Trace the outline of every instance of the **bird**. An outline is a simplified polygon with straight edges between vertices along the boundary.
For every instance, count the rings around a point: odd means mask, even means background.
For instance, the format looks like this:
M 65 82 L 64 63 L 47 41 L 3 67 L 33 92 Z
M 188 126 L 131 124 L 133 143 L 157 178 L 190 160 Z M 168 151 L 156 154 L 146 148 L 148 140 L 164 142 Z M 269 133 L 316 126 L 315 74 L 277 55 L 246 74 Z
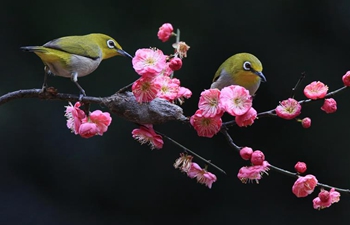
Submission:
M 78 35 L 61 37 L 50 41 L 41 46 L 28 46 L 20 47 L 21 50 L 28 52 L 32 52 L 39 56 L 44 64 L 44 71 L 45 73 L 42 91 L 46 90 L 47 84 L 47 75 L 49 74 L 69 78 L 76 84 L 80 91 L 81 95 L 86 96 L 85 90 L 78 84 L 78 77 L 82 77 L 91 74 L 100 65 L 101 61 L 118 55 L 133 58 L 130 54 L 123 50 L 116 40 L 106 34 L 98 33 L 92 33 L 85 35 Z
M 261 82 L 265 82 L 267 81 L 262 71 L 263 69 L 262 64 L 258 58 L 252 54 L 243 52 L 244 53 L 238 53 L 233 55 L 224 61 L 220 66 L 216 72 L 213 79 L 210 89 L 214 89 L 216 88 L 220 90 L 225 87 L 232 85 L 238 85 L 243 87 L 247 89 L 252 97 L 259 88 Z

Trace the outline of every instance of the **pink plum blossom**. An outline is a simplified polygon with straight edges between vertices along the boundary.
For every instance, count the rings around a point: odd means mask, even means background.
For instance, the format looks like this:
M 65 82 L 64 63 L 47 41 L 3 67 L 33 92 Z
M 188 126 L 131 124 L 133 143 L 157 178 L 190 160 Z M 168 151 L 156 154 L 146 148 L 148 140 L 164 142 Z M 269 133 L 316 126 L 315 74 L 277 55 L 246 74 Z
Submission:
M 323 83 L 319 81 L 315 81 L 311 83 L 304 88 L 304 93 L 307 98 L 315 100 L 317 99 L 324 98 L 326 95 L 328 91 L 328 86 Z
M 173 28 L 172 24 L 168 23 L 165 23 L 160 27 L 159 28 L 157 35 L 159 39 L 163 42 L 164 42 L 168 41 L 171 36 L 172 36 L 173 32 Z
M 317 210 L 323 209 L 329 207 L 334 203 L 335 203 L 339 202 L 340 198 L 340 193 L 334 190 L 336 189 L 332 188 L 331 189 L 329 192 L 325 190 L 321 190 L 321 191 L 315 199 L 313 199 L 313 205 L 314 209 L 319 209 Z
M 134 58 L 132 60 L 133 67 L 134 69 L 139 75 L 144 76 L 148 76 L 153 77 L 160 74 L 167 66 L 166 59 L 166 57 L 161 50 L 157 49 L 148 48 L 144 48 L 142 49 L 138 49 L 135 54 Z
M 79 132 L 79 128 L 82 123 L 82 121 L 86 116 L 83 110 L 80 109 L 81 104 L 80 102 L 76 102 L 73 107 L 72 102 L 71 104 L 70 101 L 68 106 L 66 106 L 65 115 L 67 119 L 67 127 L 73 132 L 77 135 Z
M 268 174 L 267 172 L 269 169 L 270 164 L 266 161 L 265 161 L 261 164 L 263 165 L 256 165 L 247 167 L 247 166 L 240 168 L 240 169 L 237 175 L 238 179 L 241 180 L 242 183 L 246 183 L 249 181 L 255 180 L 257 184 L 262 177 L 263 173 Z
M 244 148 L 240 149 L 240 152 L 239 152 L 242 159 L 246 160 L 250 160 L 251 158 L 252 152 L 253 154 L 253 149 L 249 147 L 242 147 Z
M 347 71 L 345 75 L 343 75 L 342 79 L 344 86 L 350 86 L 350 71 Z
M 161 149 L 163 146 L 163 140 L 161 135 L 156 134 L 153 128 L 153 125 L 151 124 L 146 124 L 148 125 L 143 125 L 138 128 L 133 130 L 132 133 L 133 138 L 138 141 L 142 144 L 148 143 L 148 144 L 152 150 L 155 149 Z
M 337 111 L 337 102 L 332 98 L 328 98 L 324 100 L 324 103 L 322 107 L 320 108 L 327 113 L 333 113 Z
M 106 132 L 108 128 L 108 127 L 111 123 L 112 119 L 109 112 L 103 112 L 100 110 L 96 110 L 91 113 L 90 113 L 89 117 L 91 121 L 92 122 L 96 124 L 97 130 L 97 134 L 102 136 L 104 132 Z
M 177 71 L 177 70 L 181 69 L 182 65 L 182 61 L 181 58 L 177 57 L 173 57 L 175 58 L 170 59 L 169 64 L 169 68 L 173 70 L 173 71 Z
M 91 113 L 90 111 L 87 118 L 84 111 L 79 108 L 82 105 L 78 101 L 73 107 L 71 103 L 69 103 L 70 105 L 66 107 L 66 112 L 65 116 L 67 117 L 67 127 L 71 129 L 74 133 L 79 135 L 85 138 L 89 138 L 98 135 L 103 135 L 103 133 L 107 131 L 108 127 L 111 123 L 112 119 L 108 112 L 103 112 L 100 110 L 96 110 Z
M 225 87 L 221 90 L 220 99 L 221 104 L 224 110 L 233 116 L 239 116 L 245 114 L 252 106 L 252 98 L 250 95 L 248 90 L 241 86 L 235 85 L 230 85 L 232 86 Z
M 220 90 L 216 89 L 209 89 L 202 92 L 199 100 L 198 107 L 201 111 L 202 109 L 202 115 L 205 117 L 213 117 L 217 115 L 222 115 L 223 111 L 223 109 L 220 103 Z
M 257 117 L 257 112 L 252 106 L 245 114 L 238 116 L 235 117 L 235 120 L 236 124 L 240 127 L 244 127 L 251 126 L 254 122 L 254 121 Z
M 196 178 L 197 176 L 201 176 L 202 174 L 203 169 L 196 163 L 192 162 L 190 167 L 187 173 L 187 176 L 191 178 Z
M 307 175 L 303 177 L 302 176 L 297 179 L 294 184 L 292 188 L 292 192 L 298 197 L 305 197 L 313 192 L 315 187 L 317 186 L 318 181 L 314 175 Z
M 171 78 L 167 76 L 165 76 L 159 75 L 161 76 L 157 76 L 154 80 L 154 83 L 160 87 L 158 93 L 157 92 L 157 97 L 162 98 L 166 100 L 171 101 L 175 100 L 178 94 L 180 82 L 177 78 Z
M 292 98 L 289 98 L 289 99 L 282 101 L 279 106 L 277 106 L 275 110 L 277 115 L 278 116 L 284 119 L 290 120 L 298 116 L 301 112 L 301 106 L 299 103 L 299 102 Z
M 133 83 L 132 87 L 132 91 L 135 97 L 137 102 L 141 103 L 145 102 L 149 102 L 156 98 L 158 93 L 160 89 L 160 85 L 154 82 L 154 78 L 145 76 L 147 77 L 141 77 Z
M 222 124 L 221 115 L 217 115 L 213 117 L 204 117 L 201 110 L 197 110 L 195 114 L 190 118 L 190 122 L 191 124 L 197 132 L 198 136 L 211 138 L 212 137 L 217 133 L 218 133 L 220 129 Z
M 191 166 L 187 173 L 188 177 L 192 178 L 196 178 L 197 182 L 204 184 L 209 188 L 211 188 L 214 181 L 215 182 L 217 179 L 217 177 L 213 174 L 203 169 L 196 163 L 191 163 Z
M 215 174 L 212 173 L 205 170 L 203 170 L 203 172 L 202 176 L 198 176 L 196 177 L 198 182 L 202 184 L 205 184 L 210 190 L 211 188 L 213 183 L 216 182 L 217 178 Z
M 301 173 L 299 174 L 304 173 L 305 173 L 307 169 L 307 167 L 306 163 L 302 162 L 297 162 L 294 168 L 295 168 L 296 172 Z

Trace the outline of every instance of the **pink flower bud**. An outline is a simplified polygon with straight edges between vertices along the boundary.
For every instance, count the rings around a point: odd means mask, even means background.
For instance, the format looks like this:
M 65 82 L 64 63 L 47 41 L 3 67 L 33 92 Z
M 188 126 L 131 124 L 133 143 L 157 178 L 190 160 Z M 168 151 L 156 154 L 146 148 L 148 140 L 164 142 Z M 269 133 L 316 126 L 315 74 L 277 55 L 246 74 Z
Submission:
M 164 23 L 159 29 L 158 33 L 157 35 L 159 39 L 163 42 L 166 42 L 171 36 L 173 32 L 173 28 L 172 24 L 168 23 Z
M 257 150 L 253 152 L 251 156 L 251 160 L 250 158 L 252 164 L 255 165 L 262 165 L 265 159 L 264 153 L 259 150 Z
M 170 60 L 169 65 L 170 69 L 172 69 L 174 71 L 181 69 L 182 65 L 182 60 L 180 58 L 176 57 L 171 59 Z
M 326 202 L 328 201 L 330 197 L 330 193 L 328 191 L 324 190 L 322 190 L 318 195 L 318 196 L 322 202 Z
M 241 149 L 239 153 L 241 154 L 239 155 L 243 158 L 241 159 L 247 160 L 251 159 L 251 156 L 253 152 L 252 148 L 248 147 L 245 147 Z
M 350 86 L 350 71 L 347 71 L 345 75 L 343 75 L 342 80 L 344 84 L 344 86 Z
M 332 113 L 336 112 L 337 108 L 337 102 L 332 98 L 327 98 L 329 99 L 325 99 L 324 102 L 323 106 L 320 108 L 327 113 Z
M 294 168 L 295 168 L 296 172 L 300 173 L 300 174 L 305 172 L 307 169 L 306 163 L 302 162 L 297 162 Z
M 82 124 L 81 124 L 79 128 L 79 135 L 84 138 L 89 138 L 94 136 L 98 134 L 98 129 L 96 124 L 92 122 L 87 122 Z
M 305 128 L 309 128 L 311 125 L 311 119 L 309 117 L 305 117 L 301 122 L 302 123 L 302 127 Z

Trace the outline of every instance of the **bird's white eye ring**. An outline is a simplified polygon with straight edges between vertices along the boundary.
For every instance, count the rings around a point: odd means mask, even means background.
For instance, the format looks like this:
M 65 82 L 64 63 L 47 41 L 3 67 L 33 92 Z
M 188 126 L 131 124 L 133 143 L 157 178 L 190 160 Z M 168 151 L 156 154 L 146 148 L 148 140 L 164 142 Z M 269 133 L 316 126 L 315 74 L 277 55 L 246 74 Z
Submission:
M 113 40 L 107 40 L 107 46 L 112 49 L 115 48 L 115 44 Z
M 245 61 L 243 64 L 243 69 L 248 71 L 251 70 L 251 63 L 249 61 Z

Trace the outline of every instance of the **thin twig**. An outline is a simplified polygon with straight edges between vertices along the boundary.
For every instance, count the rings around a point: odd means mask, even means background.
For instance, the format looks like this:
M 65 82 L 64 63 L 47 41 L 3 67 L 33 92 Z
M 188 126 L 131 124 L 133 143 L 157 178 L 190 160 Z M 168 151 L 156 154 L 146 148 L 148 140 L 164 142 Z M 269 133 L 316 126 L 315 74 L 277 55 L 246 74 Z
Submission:
M 135 83 L 133 82 L 121 88 L 116 92 L 119 93 L 123 93 L 129 89 L 131 87 L 133 87 L 131 86 Z
M 209 160 L 208 160 L 197 154 L 191 150 L 182 145 L 166 135 L 158 131 L 154 131 L 157 133 L 160 135 L 161 135 L 173 143 L 181 148 L 186 152 L 190 153 L 206 163 L 206 164 L 210 165 L 218 170 L 223 173 L 226 174 L 226 172 L 222 169 L 214 164 Z
M 225 125 L 222 125 L 221 129 L 220 130 L 220 131 L 225 137 L 230 146 L 236 150 L 238 152 L 240 151 L 241 147 L 240 147 L 234 143 L 230 135 L 228 134 L 227 129 Z
M 300 77 L 296 84 L 295 85 L 293 89 L 292 87 L 292 91 L 290 96 L 292 97 L 290 98 L 294 98 L 295 93 L 297 89 L 300 85 L 302 81 L 306 76 L 306 73 L 304 72 L 302 72 Z

